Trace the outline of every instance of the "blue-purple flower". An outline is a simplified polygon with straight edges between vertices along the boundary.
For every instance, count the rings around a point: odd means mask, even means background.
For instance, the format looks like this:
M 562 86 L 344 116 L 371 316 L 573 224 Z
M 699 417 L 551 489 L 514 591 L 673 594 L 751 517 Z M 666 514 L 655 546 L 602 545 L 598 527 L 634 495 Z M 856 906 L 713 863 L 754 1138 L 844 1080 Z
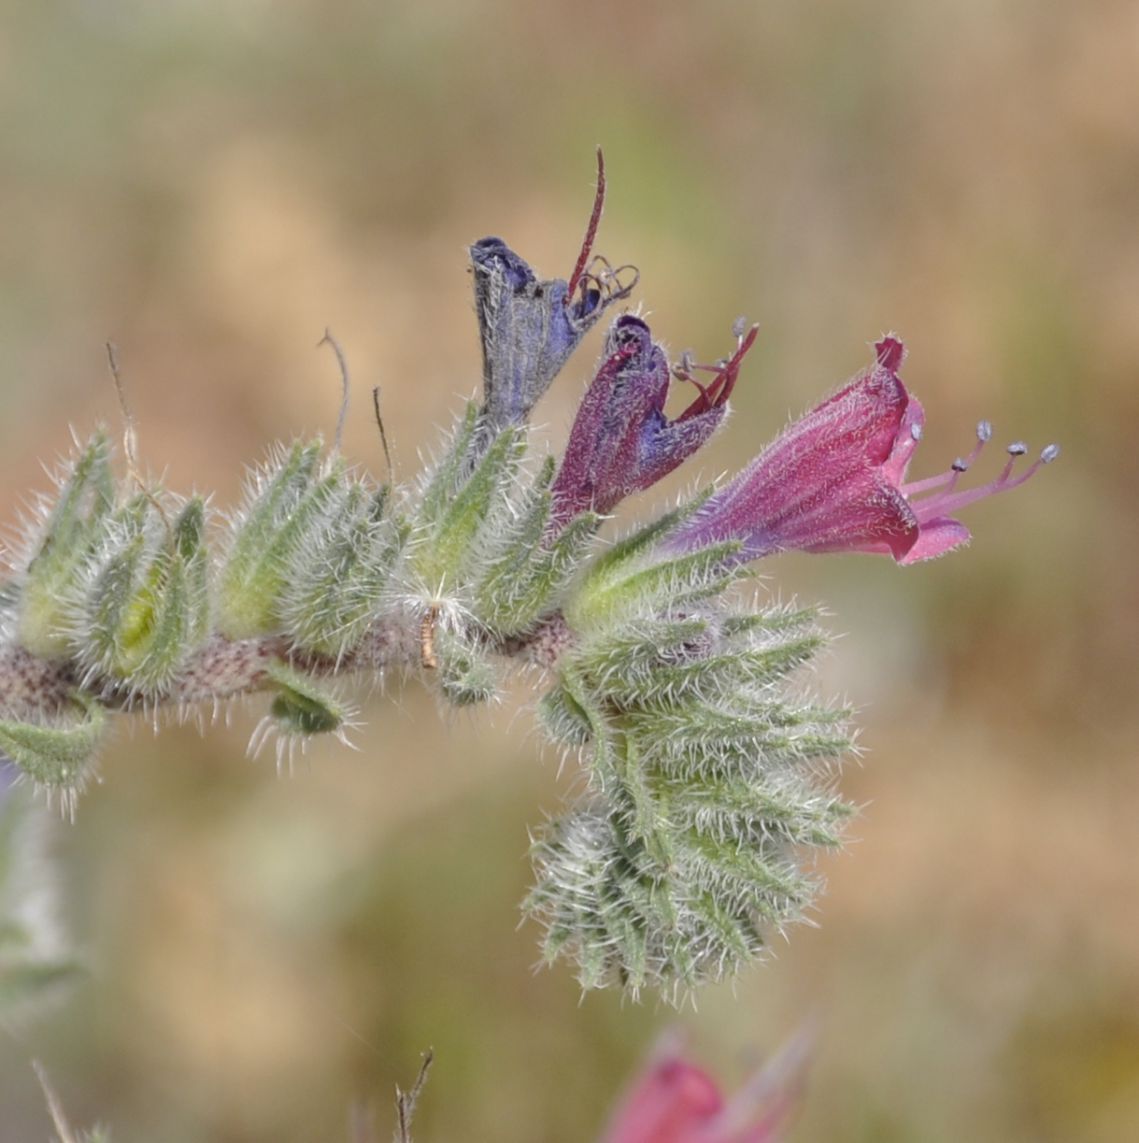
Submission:
M 614 302 L 629 295 L 637 281 L 632 267 L 613 268 L 601 256 L 591 259 L 592 247 L 601 215 L 605 191 L 604 164 L 599 151 L 597 193 L 579 257 L 568 282 L 562 279 L 540 280 L 526 261 L 500 238 L 492 236 L 481 239 L 470 247 L 476 310 L 483 356 L 484 401 L 482 417 L 489 436 L 512 424 L 523 423 L 585 334 Z M 622 280 L 623 271 L 629 271 L 628 280 Z
M 1019 486 L 1060 453 L 1058 447 L 1050 444 L 1028 469 L 1014 476 L 1016 462 L 1028 449 L 1020 442 L 1008 446 L 1009 460 L 996 478 L 981 486 L 959 490 L 960 477 L 970 468 L 993 433 L 988 421 L 979 422 L 974 450 L 940 475 L 908 483 L 906 470 L 923 432 L 924 414 L 921 404 L 909 394 L 897 373 L 906 352 L 899 338 L 889 334 L 877 343 L 874 364 L 787 429 L 665 542 L 670 551 L 685 551 L 733 539 L 743 543 L 737 559 L 749 560 L 782 550 L 817 552 L 856 551 L 891 555 L 901 565 L 937 557 L 969 540 L 970 531 L 953 516 L 958 510 L 979 499 Z
M 743 359 L 755 340 L 756 327 L 741 335 L 735 355 L 712 369 L 713 379 L 701 386 L 687 370 L 680 375 L 698 386 L 699 394 L 677 418 L 670 420 L 664 411 L 672 373 L 665 350 L 653 340 L 649 326 L 640 318 L 626 313 L 616 319 L 608 334 L 601 363 L 577 413 L 562 463 L 553 485 L 555 520 L 564 521 L 583 511 L 608 512 L 624 497 L 647 488 L 667 475 L 709 439 L 726 415 L 728 400 L 736 382 Z

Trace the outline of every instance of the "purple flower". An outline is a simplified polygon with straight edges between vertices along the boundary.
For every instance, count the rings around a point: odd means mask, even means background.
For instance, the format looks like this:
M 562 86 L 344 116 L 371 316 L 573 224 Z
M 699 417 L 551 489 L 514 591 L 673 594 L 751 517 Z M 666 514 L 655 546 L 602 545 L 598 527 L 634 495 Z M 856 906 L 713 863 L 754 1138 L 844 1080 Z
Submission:
M 924 413 L 921 404 L 908 393 L 897 373 L 906 352 L 901 340 L 889 334 L 877 343 L 875 364 L 793 424 L 666 541 L 666 548 L 682 552 L 735 538 L 744 545 L 737 559 L 750 560 L 781 550 L 888 553 L 901 565 L 938 557 L 970 539 L 970 532 L 953 515 L 970 503 L 1020 485 L 1060 454 L 1057 446 L 1049 445 L 1026 471 L 1014 476 L 1015 461 L 1028 450 L 1022 442 L 1008 446 L 1009 460 L 995 480 L 973 488 L 958 489 L 960 481 L 993 433 L 988 421 L 979 422 L 975 449 L 940 475 L 913 482 L 905 481 L 907 467 L 922 435 Z
M 579 408 L 560 469 L 553 484 L 555 519 L 561 523 L 586 510 L 606 513 L 628 494 L 647 488 L 672 471 L 709 439 L 727 413 L 727 402 L 737 380 L 741 362 L 756 338 L 756 327 L 740 337 L 736 354 L 716 367 L 704 367 L 715 375 L 708 385 L 700 385 L 686 368 L 677 374 L 697 385 L 700 395 L 673 421 L 663 413 L 670 385 L 670 365 L 663 349 L 653 338 L 646 322 L 628 313 L 616 319 L 607 336 L 602 362 Z
M 608 1127 L 601 1143 L 774 1143 L 795 1102 L 810 1048 L 810 1036 L 803 1032 L 791 1040 L 766 1066 L 753 1075 L 741 1090 L 726 1102 L 713 1078 L 683 1058 L 675 1042 L 666 1040 L 655 1052 L 645 1071 L 635 1082 Z
M 524 421 L 584 336 L 614 301 L 627 296 L 636 284 L 635 270 L 631 280 L 623 284 L 620 275 L 631 267 L 612 268 L 602 257 L 589 260 L 605 197 L 604 163 L 599 151 L 597 194 L 581 251 L 568 283 L 562 279 L 539 280 L 531 267 L 500 238 L 491 236 L 477 241 L 470 248 L 476 309 L 483 355 L 484 400 L 483 417 L 489 436 L 505 427 Z

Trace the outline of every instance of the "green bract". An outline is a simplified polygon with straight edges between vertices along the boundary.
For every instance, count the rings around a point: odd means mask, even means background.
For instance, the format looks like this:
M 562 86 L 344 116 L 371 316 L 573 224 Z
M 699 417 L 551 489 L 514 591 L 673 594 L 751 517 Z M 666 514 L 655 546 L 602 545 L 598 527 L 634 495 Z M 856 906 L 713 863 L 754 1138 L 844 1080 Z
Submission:
M 484 561 L 487 526 L 492 525 L 512 490 L 526 446 L 525 428 L 518 426 L 502 431 L 472 465 L 470 457 L 478 424 L 477 409 L 471 404 L 449 450 L 432 475 L 423 492 L 415 522 L 414 545 L 409 555 L 410 573 L 429 590 L 443 594 L 455 592 L 457 586 L 470 582 Z
M 244 506 L 233 517 L 231 538 L 219 582 L 219 630 L 236 640 L 280 630 L 283 624 L 282 609 L 294 555 L 306 547 L 345 494 L 346 477 L 343 462 L 333 461 L 321 472 L 322 441 L 297 442 L 286 452 L 280 452 L 252 476 L 246 491 Z
M 279 758 L 317 735 L 345 736 L 352 711 L 326 688 L 331 674 L 396 666 L 417 671 L 454 707 L 495 701 L 506 661 L 520 655 L 546 670 L 537 715 L 550 740 L 581 759 L 587 780 L 584 797 L 538 834 L 533 852 L 537 883 L 525 907 L 543 926 L 546 959 L 570 958 L 584 986 L 658 987 L 667 996 L 730 974 L 763 951 L 770 932 L 801 916 L 818 890 L 800 852 L 838 844 L 848 808 L 832 790 L 834 761 L 849 745 L 844 713 L 803 700 L 788 679 L 824 641 L 812 611 L 740 605 L 737 541 L 667 555 L 666 539 L 701 507 L 702 496 L 606 545 L 595 541 L 603 519 L 591 510 L 559 517 L 551 490 L 554 462 L 527 463 L 528 429 L 518 423 L 495 432 L 470 404 L 433 469 L 413 488 L 377 486 L 313 440 L 275 451 L 250 480 L 241 506 L 231 517 L 219 567 L 211 563 L 206 503 L 112 479 L 107 441 L 97 434 L 71 461 L 19 577 L 0 586 L 0 750 L 69 810 L 92 772 L 110 708 L 222 699 L 254 690 L 269 691 L 269 706 L 250 746 L 276 738 Z
M 475 608 L 491 631 L 503 637 L 527 631 L 551 609 L 551 600 L 559 597 L 580 565 L 594 538 L 601 519 L 596 513 L 583 513 L 555 535 L 551 535 L 552 497 L 548 487 L 553 474 L 553 463 L 547 463 L 534 481 L 518 511 L 504 520 L 501 547 L 488 565 L 477 589 Z
M 469 401 L 433 465 L 406 486 L 379 486 L 352 468 L 318 439 L 277 448 L 252 475 L 213 558 L 205 503 L 141 485 L 128 433 L 127 477 L 116 482 L 104 433 L 77 448 L 9 580 L 0 582 L 0 753 L 70 809 L 91 773 L 109 713 L 138 706 L 179 710 L 267 691 L 269 706 L 252 746 L 275 734 L 280 752 L 323 733 L 345 738 L 351 710 L 327 689 L 337 674 L 414 674 L 453 707 L 497 700 L 506 664 L 521 664 L 542 690 L 536 713 L 547 738 L 581 763 L 580 795 L 532 844 L 537 883 L 524 908 L 544 927 L 544 957 L 571 959 L 584 987 L 658 988 L 667 998 L 734 973 L 810 907 L 819 885 L 809 868 L 813 851 L 838 845 L 850 808 L 835 792 L 837 759 L 852 746 L 846 711 L 805 697 L 794 677 L 824 643 L 813 611 L 744 600 L 739 582 L 748 561 L 783 550 L 878 552 L 905 564 L 943 554 L 969 538 L 956 512 L 974 500 L 1021 485 L 1059 454 L 1050 444 L 1026 470 L 1016 468 L 1027 446 L 1017 441 L 999 477 L 969 490 L 957 486 L 993 433 L 982 420 L 974 449 L 939 476 L 906 480 L 925 416 L 899 376 L 906 350 L 894 334 L 877 341 L 872 364 L 786 430 L 737 475 L 622 535 L 597 538 L 606 516 L 628 497 L 651 487 L 709 440 L 723 419 L 758 327 L 736 323 L 733 349 L 716 366 L 672 361 L 639 313 L 616 315 L 559 459 L 528 457 L 530 412 L 591 326 L 631 290 L 636 275 L 593 252 L 605 189 L 599 155 L 598 188 L 584 242 L 568 279 L 542 277 L 500 237 L 485 237 L 470 247 L 483 366 L 483 399 Z M 678 377 L 696 389 L 674 416 L 670 389 Z
M 732 548 L 719 545 L 670 560 L 654 555 L 644 541 L 657 530 L 650 527 L 618 544 L 591 566 L 565 616 L 578 636 L 558 661 L 555 684 L 539 704 L 543 724 L 553 738 L 579 753 L 588 772 L 590 794 L 582 805 L 550 824 L 534 844 L 537 884 L 525 908 L 543 924 L 545 958 L 571 957 L 584 987 L 661 988 L 674 999 L 681 990 L 729 976 L 764 949 L 768 933 L 798 919 L 817 893 L 817 881 L 801 868 L 800 848 L 837 846 L 850 808 L 832 791 L 834 761 L 851 747 L 843 712 L 793 698 L 787 679 L 823 642 L 812 611 L 770 608 L 743 611 L 723 596 L 735 575 L 723 567 Z
M 89 696 L 76 693 L 66 707 L 40 722 L 19 721 L 11 718 L 0 719 L 0 753 L 6 755 L 52 799 L 57 797 L 66 813 L 73 813 L 76 799 L 95 774 L 96 755 L 107 725 L 106 715 L 102 707 Z
M 209 561 L 205 540 L 205 504 L 199 497 L 188 501 L 174 519 L 169 521 L 156 499 L 139 494 L 109 521 L 98 557 L 91 560 L 84 584 L 75 592 L 69 616 L 77 658 L 88 686 L 106 684 L 143 697 L 159 695 L 171 684 L 192 653 L 204 640 L 210 628 Z
M 535 836 L 532 851 L 536 882 L 524 908 L 542 927 L 544 957 L 571 960 L 584 987 L 656 988 L 670 1000 L 701 984 L 724 979 L 764 952 L 772 933 L 801 918 L 819 890 L 809 855 L 838 845 L 851 808 L 835 792 L 837 760 L 852 745 L 844 710 L 812 702 L 793 679 L 824 642 L 814 611 L 745 601 L 739 583 L 754 535 L 734 524 L 768 504 L 766 485 L 725 500 L 705 491 L 622 536 L 598 540 L 605 512 L 679 463 L 719 424 L 753 331 L 679 417 L 666 416 L 669 361 L 639 316 L 619 317 L 562 461 L 531 459 L 526 419 L 539 388 L 527 379 L 528 341 L 554 331 L 560 353 L 576 343 L 564 306 L 577 305 L 582 320 L 616 297 L 612 273 L 581 263 L 560 299 L 533 292 L 541 284 L 500 239 L 472 247 L 476 268 L 495 273 L 498 293 L 478 295 L 480 321 L 498 395 L 466 406 L 434 465 L 409 486 L 377 485 L 316 439 L 276 449 L 251 477 L 213 557 L 206 503 L 140 485 L 132 457 L 126 480 L 115 481 L 106 436 L 96 433 L 70 463 L 14 578 L 0 584 L 0 752 L 70 810 L 92 771 L 109 712 L 134 706 L 183 708 L 266 691 L 268 708 L 250 747 L 275 737 L 279 758 L 320 734 L 345 738 L 353 712 L 331 689 L 338 674 L 414 672 L 452 707 L 495 702 L 507 663 L 522 662 L 539 681 L 538 720 L 548 739 L 581 763 L 580 796 Z M 503 297 L 531 317 L 511 325 L 510 353 L 493 343 Z M 776 491 L 795 509 L 791 478 Z
M 330 503 L 314 534 L 294 551 L 280 607 L 283 624 L 299 647 L 339 659 L 362 642 L 381 607 L 381 597 L 408 534 L 408 523 L 401 518 L 384 514 L 390 503 L 390 486 L 372 489 L 363 483 L 352 483 Z
M 66 605 L 80 586 L 90 559 L 98 553 L 115 500 L 110 465 L 110 446 L 104 433 L 96 433 L 64 469 L 59 480 L 59 496 L 47 512 L 31 546 L 31 553 L 19 584 L 20 605 L 17 634 L 22 647 L 45 658 L 65 658 L 71 650 Z
M 278 661 L 270 665 L 267 672 L 273 696 L 265 729 L 273 731 L 283 740 L 304 740 L 318 734 L 343 732 L 349 720 L 350 711 L 344 704 L 320 688 L 312 678 Z

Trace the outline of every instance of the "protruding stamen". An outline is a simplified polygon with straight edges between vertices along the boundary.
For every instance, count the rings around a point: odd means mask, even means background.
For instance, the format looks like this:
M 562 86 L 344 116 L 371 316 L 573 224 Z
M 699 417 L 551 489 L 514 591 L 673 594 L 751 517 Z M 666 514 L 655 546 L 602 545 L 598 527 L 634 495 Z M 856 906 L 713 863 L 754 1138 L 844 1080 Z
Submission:
M 597 149 L 597 180 L 594 204 L 578 258 L 568 283 L 566 298 L 567 303 L 571 303 L 578 285 L 588 263 L 601 218 L 604 204 L 606 184 L 604 158 L 600 145 Z
M 592 292 L 596 294 L 595 305 L 598 298 L 606 304 L 627 296 L 635 288 L 639 281 L 639 270 L 633 264 L 625 264 L 615 267 L 601 254 L 594 256 L 575 281 L 575 290 L 580 287 L 581 300 L 577 304 L 582 304 L 588 300 L 588 295 Z M 571 305 L 574 296 L 567 285 L 566 303 Z M 630 276 L 628 282 L 621 279 L 626 275 Z
M 759 325 L 754 323 L 740 339 L 737 350 L 730 358 L 722 359 L 713 366 L 692 363 L 691 351 L 685 351 L 679 363 L 673 367 L 672 373 L 677 379 L 690 382 L 698 388 L 700 395 L 677 419 L 683 420 L 724 404 L 729 398 L 738 378 L 741 362 L 756 341 Z M 705 387 L 693 375 L 697 372 L 710 372 L 715 374 L 714 380 Z
M 732 334 L 737 340 L 737 342 L 742 341 L 748 327 L 747 319 L 745 315 L 738 315 L 732 323 Z
M 372 391 L 374 414 L 378 428 L 389 480 L 394 480 L 394 474 L 392 460 L 380 407 L 380 386 L 374 386 Z
M 738 379 L 740 367 L 744 358 L 753 346 L 758 334 L 759 324 L 754 324 L 739 337 L 736 352 L 720 366 L 718 376 L 709 389 L 712 404 L 718 406 L 724 404 L 730 396 Z
M 673 374 L 676 379 L 693 384 L 698 390 L 700 394 L 699 400 L 706 405 L 711 403 L 709 392 L 712 386 L 703 384 L 693 375 L 695 370 L 707 367 L 695 366 L 685 369 L 673 366 Z
M 900 490 L 907 499 L 911 499 L 915 496 L 938 489 L 951 490 L 961 474 L 966 469 L 958 469 L 956 462 L 949 470 L 928 478 L 903 484 Z
M 952 491 L 957 477 L 956 470 L 943 492 L 918 501 L 910 501 L 922 522 L 954 513 L 971 503 L 999 492 L 1003 492 L 1019 486 L 1031 478 L 1040 467 L 1056 459 L 1060 453 L 1059 446 L 1052 444 L 1043 449 L 1038 459 L 1023 472 L 1014 477 L 1013 471 L 1017 461 L 1027 450 L 1027 446 L 1020 441 L 1008 446 L 1009 459 L 997 477 L 985 485 L 959 492 Z M 916 486 L 908 485 L 901 489 L 908 498 Z M 940 477 L 920 482 L 926 490 Z
M 981 421 L 977 429 L 977 442 L 967 456 L 956 458 L 946 472 L 922 480 L 904 484 L 901 489 L 904 495 L 910 497 L 942 488 L 941 496 L 947 495 L 954 490 L 962 474 L 970 470 L 978 458 L 986 442 L 991 436 L 991 427 L 987 421 Z M 916 423 L 911 426 L 911 435 L 914 440 L 921 440 L 921 426 Z
M 985 445 L 992 437 L 992 425 L 987 421 L 983 420 L 978 423 L 976 434 L 976 443 L 968 455 L 954 464 L 953 468 L 959 474 L 968 470 L 975 464 Z M 951 488 L 956 484 L 956 480 L 952 480 L 949 488 Z M 963 466 L 958 469 L 958 464 Z

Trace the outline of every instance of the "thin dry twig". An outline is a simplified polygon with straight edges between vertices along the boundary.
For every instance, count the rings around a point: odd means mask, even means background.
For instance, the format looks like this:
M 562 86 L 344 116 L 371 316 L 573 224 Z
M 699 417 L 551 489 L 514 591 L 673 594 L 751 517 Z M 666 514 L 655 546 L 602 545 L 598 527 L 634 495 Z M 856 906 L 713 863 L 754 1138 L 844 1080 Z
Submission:
M 41 1086 L 53 1125 L 59 1139 L 59 1143 L 79 1143 L 79 1140 L 68 1122 L 57 1094 L 51 1084 L 44 1066 L 37 1060 L 32 1060 L 32 1067 Z
M 135 418 L 127 400 L 126 393 L 119 366 L 117 348 L 112 341 L 106 341 L 105 346 L 109 366 L 124 425 L 123 434 L 123 448 L 130 478 L 143 495 L 155 508 L 169 531 L 170 521 L 165 509 L 160 500 L 150 489 L 143 479 L 138 460 L 138 438 Z
M 405 1093 L 397 1086 L 397 1094 L 396 1103 L 398 1123 L 393 1143 L 412 1143 L 410 1131 L 412 1119 L 417 1102 L 425 1085 L 428 1072 L 433 1062 L 433 1049 L 428 1049 L 424 1054 L 419 1072 L 411 1091 Z
M 380 386 L 374 386 L 372 390 L 374 413 L 379 432 L 389 479 L 394 481 L 394 473 L 393 464 L 380 407 Z
M 342 391 L 342 398 L 334 438 L 334 449 L 338 454 L 341 450 L 343 434 L 349 405 L 350 383 L 350 375 L 345 355 L 339 343 L 326 326 L 323 336 L 317 344 L 318 348 L 326 344 L 330 346 L 336 357 L 341 377 Z

